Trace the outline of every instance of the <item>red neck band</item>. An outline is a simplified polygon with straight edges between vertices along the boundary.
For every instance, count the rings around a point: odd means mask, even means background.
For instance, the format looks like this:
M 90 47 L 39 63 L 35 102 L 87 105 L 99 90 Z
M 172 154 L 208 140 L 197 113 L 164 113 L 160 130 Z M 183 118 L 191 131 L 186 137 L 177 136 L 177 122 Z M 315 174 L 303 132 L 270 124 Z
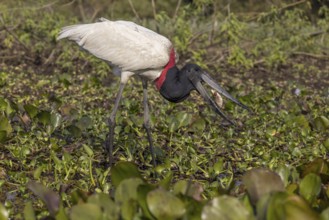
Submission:
M 170 54 L 169 62 L 166 65 L 161 73 L 161 75 L 154 81 L 157 89 L 160 90 L 160 89 L 166 78 L 166 73 L 167 75 L 168 70 L 174 66 L 175 66 L 175 53 L 174 48 L 172 48 Z

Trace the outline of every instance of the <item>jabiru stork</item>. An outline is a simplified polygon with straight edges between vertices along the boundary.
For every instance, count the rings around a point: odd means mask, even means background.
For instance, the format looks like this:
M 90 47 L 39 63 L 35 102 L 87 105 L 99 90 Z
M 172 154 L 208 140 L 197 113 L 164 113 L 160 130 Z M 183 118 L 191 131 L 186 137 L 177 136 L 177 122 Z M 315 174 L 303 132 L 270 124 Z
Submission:
M 177 103 L 186 99 L 192 90 L 196 90 L 204 99 L 216 113 L 232 124 L 234 124 L 222 111 L 207 92 L 201 83 L 206 83 L 216 91 L 244 109 L 249 108 L 233 97 L 220 86 L 215 81 L 210 75 L 195 64 L 186 64 L 181 70 L 176 66 L 177 58 L 173 45 L 167 38 L 153 31 L 129 21 L 111 21 L 101 17 L 98 22 L 94 23 L 73 25 L 62 28 L 57 39 L 59 40 L 66 38 L 75 42 L 82 48 L 97 57 L 108 63 L 112 68 L 113 73 L 121 78 L 119 90 L 117 94 L 114 106 L 108 121 L 109 128 L 109 132 L 106 139 L 106 148 L 108 149 L 110 165 L 113 161 L 113 146 L 115 119 L 124 88 L 130 77 L 134 76 L 138 76 L 142 79 L 143 93 L 144 121 L 144 126 L 146 130 L 152 159 L 153 166 L 156 166 L 153 142 L 151 132 L 147 91 L 148 81 L 154 82 L 156 87 L 162 96 L 171 102 Z

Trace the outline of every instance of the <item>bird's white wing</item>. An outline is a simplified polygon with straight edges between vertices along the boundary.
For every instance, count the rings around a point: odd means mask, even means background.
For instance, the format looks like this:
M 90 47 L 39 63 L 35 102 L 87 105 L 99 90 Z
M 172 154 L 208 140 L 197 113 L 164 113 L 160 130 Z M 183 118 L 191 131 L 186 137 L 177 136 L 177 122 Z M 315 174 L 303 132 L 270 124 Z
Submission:
M 152 31 L 144 27 L 138 25 L 132 22 L 122 21 L 111 21 L 101 18 L 101 22 L 68 26 L 63 28 L 60 33 L 58 39 L 67 38 L 78 43 L 81 47 L 97 57 L 106 61 L 113 65 L 118 67 L 124 71 L 137 71 L 149 69 L 159 69 L 165 66 L 169 60 L 170 51 L 172 47 L 172 43 L 167 38 Z

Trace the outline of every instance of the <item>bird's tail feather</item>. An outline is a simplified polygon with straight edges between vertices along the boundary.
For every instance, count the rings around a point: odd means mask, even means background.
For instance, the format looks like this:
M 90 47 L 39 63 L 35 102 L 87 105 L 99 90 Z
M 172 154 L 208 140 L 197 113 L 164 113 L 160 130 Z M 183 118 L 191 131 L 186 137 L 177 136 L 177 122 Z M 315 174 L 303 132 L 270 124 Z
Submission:
M 62 28 L 57 38 L 57 40 L 62 40 L 60 39 L 68 38 L 68 39 L 76 42 L 81 46 L 82 46 L 84 42 L 84 38 L 91 30 L 90 25 L 88 24 L 81 24 L 79 25 L 73 25 Z

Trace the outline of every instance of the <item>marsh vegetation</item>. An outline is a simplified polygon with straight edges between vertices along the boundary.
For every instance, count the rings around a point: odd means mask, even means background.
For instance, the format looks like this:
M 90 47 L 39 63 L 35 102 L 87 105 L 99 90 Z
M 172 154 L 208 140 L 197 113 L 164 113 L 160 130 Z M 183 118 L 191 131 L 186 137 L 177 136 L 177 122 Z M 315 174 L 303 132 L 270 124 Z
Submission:
M 0 219 L 41 219 L 46 217 L 60 219 L 281 219 L 329 219 L 329 169 L 328 165 L 329 129 L 329 9 L 326 1 L 241 1 L 237 0 L 149 1 L 76 1 L 5 1 L 0 3 Z M 116 119 L 115 158 L 117 162 L 114 168 L 107 168 L 108 157 L 103 145 L 108 130 L 106 121 L 113 106 L 119 82 L 107 64 L 78 49 L 73 43 L 55 41 L 60 28 L 71 24 L 93 22 L 99 17 L 131 20 L 171 38 L 180 56 L 178 66 L 193 62 L 204 68 L 230 93 L 252 109 L 251 113 L 225 101 L 223 108 L 238 126 L 230 126 L 212 112 L 196 93 L 180 104 L 173 104 L 164 100 L 153 86 L 149 88 L 152 128 L 159 166 L 153 169 L 146 136 L 143 126 L 142 87 L 140 80 L 132 80 L 123 94 L 122 110 Z

